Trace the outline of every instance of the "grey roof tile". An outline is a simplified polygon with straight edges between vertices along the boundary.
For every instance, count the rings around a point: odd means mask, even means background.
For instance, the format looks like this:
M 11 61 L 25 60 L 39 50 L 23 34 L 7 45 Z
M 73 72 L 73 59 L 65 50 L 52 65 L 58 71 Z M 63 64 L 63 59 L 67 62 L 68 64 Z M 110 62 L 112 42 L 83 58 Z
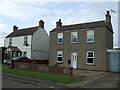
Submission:
M 32 27 L 20 29 L 13 32 L 6 36 L 6 38 L 10 37 L 14 37 L 26 35 L 31 35 L 36 31 L 38 30 L 38 26 L 34 26 L 36 27 Z
M 108 27 L 110 31 L 111 30 L 113 33 L 112 28 L 112 27 L 111 23 L 104 20 L 102 21 L 91 22 L 78 24 L 68 25 L 61 26 L 53 29 L 51 32 L 55 32 L 66 31 L 72 30 L 81 29 L 94 28 L 104 27 Z

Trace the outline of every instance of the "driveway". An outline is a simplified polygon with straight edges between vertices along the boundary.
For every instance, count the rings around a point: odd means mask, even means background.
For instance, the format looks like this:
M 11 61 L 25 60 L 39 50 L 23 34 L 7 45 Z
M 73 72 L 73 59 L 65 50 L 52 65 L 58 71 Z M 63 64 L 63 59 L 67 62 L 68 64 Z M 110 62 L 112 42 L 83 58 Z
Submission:
M 93 77 L 89 78 L 88 77 L 85 81 L 85 79 L 82 81 L 77 83 L 71 84 L 72 87 L 76 87 L 87 88 L 118 88 L 119 85 L 120 87 L 120 83 L 118 83 L 118 77 L 119 73 L 110 72 L 106 72 L 102 73 L 98 72 L 99 74 Z

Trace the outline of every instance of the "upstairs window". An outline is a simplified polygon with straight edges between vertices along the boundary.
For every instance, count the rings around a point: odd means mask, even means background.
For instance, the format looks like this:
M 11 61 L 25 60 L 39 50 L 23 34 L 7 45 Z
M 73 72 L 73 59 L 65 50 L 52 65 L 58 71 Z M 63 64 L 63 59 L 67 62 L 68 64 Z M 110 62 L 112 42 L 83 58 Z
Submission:
M 62 63 L 63 61 L 63 51 L 57 51 L 57 63 Z
M 91 30 L 87 31 L 87 43 L 95 42 L 94 41 L 94 30 Z
M 60 44 L 64 43 L 63 42 L 63 33 L 58 33 L 57 36 L 58 40 L 57 38 L 57 43 Z
M 87 51 L 87 62 L 85 63 L 92 65 L 94 64 L 94 52 L 92 51 Z
M 71 32 L 71 43 L 77 43 L 77 32 Z
M 27 46 L 28 46 L 28 36 L 24 36 L 24 45 Z
M 12 46 L 12 37 L 10 37 L 9 40 L 9 46 Z

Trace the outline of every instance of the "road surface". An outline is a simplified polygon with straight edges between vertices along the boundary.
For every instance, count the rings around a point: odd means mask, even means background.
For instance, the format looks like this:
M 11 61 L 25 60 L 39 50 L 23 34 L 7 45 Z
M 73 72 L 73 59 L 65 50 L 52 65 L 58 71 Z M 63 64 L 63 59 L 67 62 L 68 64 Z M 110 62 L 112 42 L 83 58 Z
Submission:
M 6 78 L 2 78 L 2 88 L 41 88 L 38 86 L 32 85 L 28 83 L 24 83 L 11 79 Z

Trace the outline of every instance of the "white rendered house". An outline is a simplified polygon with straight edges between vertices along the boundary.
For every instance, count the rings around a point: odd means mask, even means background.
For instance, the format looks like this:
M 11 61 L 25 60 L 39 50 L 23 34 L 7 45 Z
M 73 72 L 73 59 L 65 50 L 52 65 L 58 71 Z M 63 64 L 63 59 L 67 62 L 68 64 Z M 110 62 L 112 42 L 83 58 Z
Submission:
M 19 30 L 17 26 L 13 26 L 13 32 L 6 36 L 4 42 L 4 46 L 8 49 L 6 49 L 5 53 L 7 53 L 7 57 L 10 58 L 24 56 L 26 56 L 31 59 L 36 60 L 48 60 L 49 46 L 49 37 L 45 29 L 44 28 L 44 24 L 43 20 L 40 20 L 39 22 L 39 26 L 32 27 L 20 29 Z

